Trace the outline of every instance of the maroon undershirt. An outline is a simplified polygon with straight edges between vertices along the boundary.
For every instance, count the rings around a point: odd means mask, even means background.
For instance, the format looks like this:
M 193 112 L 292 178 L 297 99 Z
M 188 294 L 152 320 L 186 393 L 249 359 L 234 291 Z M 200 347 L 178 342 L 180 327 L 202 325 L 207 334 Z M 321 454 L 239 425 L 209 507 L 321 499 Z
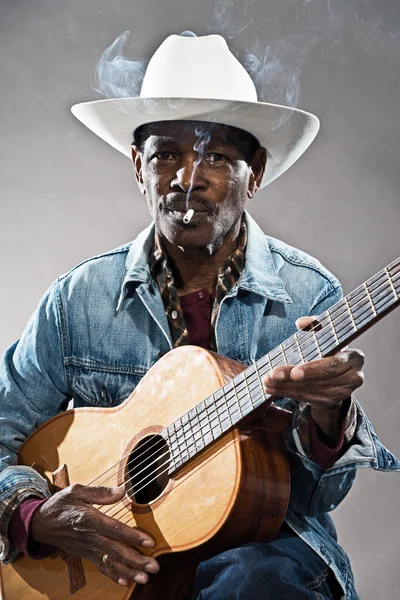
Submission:
M 8 536 L 12 546 L 20 550 L 32 559 L 42 559 L 53 554 L 57 549 L 53 547 L 37 543 L 33 540 L 30 534 L 31 521 L 35 510 L 47 500 L 30 497 L 23 501 L 13 514 L 10 520 L 8 528 Z M 188 336 L 191 344 L 207 349 L 210 347 L 210 333 L 211 313 L 215 292 L 211 294 L 206 290 L 200 290 L 180 297 L 180 302 L 184 315 L 188 332 Z M 344 419 L 337 444 L 334 448 L 327 446 L 321 438 L 322 432 L 318 431 L 318 426 L 310 415 L 311 458 L 314 462 L 324 469 L 331 467 L 340 456 L 344 438 Z

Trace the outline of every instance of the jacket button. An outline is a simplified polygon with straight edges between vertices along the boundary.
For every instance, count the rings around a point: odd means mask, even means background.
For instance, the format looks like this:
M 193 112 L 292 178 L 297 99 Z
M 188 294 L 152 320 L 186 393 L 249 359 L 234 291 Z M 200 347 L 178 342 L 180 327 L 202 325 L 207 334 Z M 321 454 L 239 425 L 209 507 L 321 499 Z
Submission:
M 178 315 L 177 311 L 175 310 L 174 309 L 171 313 L 171 317 L 173 320 L 177 319 Z

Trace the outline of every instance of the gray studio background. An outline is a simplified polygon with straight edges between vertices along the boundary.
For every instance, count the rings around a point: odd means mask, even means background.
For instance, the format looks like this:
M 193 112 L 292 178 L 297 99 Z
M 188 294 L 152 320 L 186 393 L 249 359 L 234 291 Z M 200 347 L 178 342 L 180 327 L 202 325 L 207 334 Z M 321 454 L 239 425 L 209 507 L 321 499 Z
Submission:
M 137 191 L 129 161 L 81 126 L 68 111 L 75 102 L 101 98 L 92 88 L 94 68 L 104 49 L 125 29 L 131 32 L 127 50 L 132 58 L 148 58 L 166 36 L 189 28 L 200 35 L 223 26 L 214 17 L 214 2 L 205 0 L 0 0 L 0 323 L 0 353 L 19 336 L 26 321 L 51 281 L 85 258 L 121 244 L 134 237 L 149 221 L 147 209 Z M 262 191 L 249 208 L 265 231 L 315 255 L 340 278 L 347 293 L 400 254 L 400 158 L 399 154 L 400 58 L 400 12 L 398 0 L 360 1 L 355 8 L 367 11 L 357 16 L 361 31 L 345 22 L 342 34 L 312 46 L 302 65 L 299 107 L 319 115 L 323 126 L 315 143 L 289 172 Z M 359 472 L 351 494 L 334 513 L 341 543 L 352 559 L 361 600 L 394 600 L 400 597 L 398 580 L 399 514 L 400 477 L 366 470 Z M 399 426 L 400 422 L 398 370 L 400 311 L 392 313 L 354 344 L 366 352 L 366 384 L 357 394 L 383 443 L 400 456 Z M 229 42 L 239 53 L 256 39 L 267 40 L 289 30 L 294 8 L 301 13 L 308 6 L 306 0 L 250 1 L 240 4 L 239 24 L 227 33 L 240 33 Z

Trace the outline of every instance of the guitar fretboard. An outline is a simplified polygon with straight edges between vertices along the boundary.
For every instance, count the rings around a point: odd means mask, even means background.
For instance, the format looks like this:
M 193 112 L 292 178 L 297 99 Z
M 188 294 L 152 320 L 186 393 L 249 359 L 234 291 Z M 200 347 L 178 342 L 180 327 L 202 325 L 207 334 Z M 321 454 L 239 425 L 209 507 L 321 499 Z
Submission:
M 272 397 L 263 392 L 262 378 L 275 367 L 283 365 L 297 365 L 330 355 L 345 346 L 393 309 L 400 304 L 400 258 L 398 258 L 325 312 L 318 316 L 309 328 L 297 332 L 192 409 L 167 427 L 162 433 L 168 443 L 171 455 L 169 473 L 173 472 L 229 430 L 239 424 L 244 418 Z

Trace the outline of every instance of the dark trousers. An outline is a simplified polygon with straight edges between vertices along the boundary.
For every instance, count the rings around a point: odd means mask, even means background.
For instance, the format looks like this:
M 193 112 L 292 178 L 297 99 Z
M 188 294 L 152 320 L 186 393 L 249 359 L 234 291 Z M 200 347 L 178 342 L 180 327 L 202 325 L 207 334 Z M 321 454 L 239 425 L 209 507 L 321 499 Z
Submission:
M 269 543 L 250 543 L 222 553 L 202 562 L 198 566 L 190 600 L 339 600 L 342 596 L 341 589 L 332 572 L 323 560 L 304 542 L 294 533 L 287 531 L 281 531 L 276 539 Z

